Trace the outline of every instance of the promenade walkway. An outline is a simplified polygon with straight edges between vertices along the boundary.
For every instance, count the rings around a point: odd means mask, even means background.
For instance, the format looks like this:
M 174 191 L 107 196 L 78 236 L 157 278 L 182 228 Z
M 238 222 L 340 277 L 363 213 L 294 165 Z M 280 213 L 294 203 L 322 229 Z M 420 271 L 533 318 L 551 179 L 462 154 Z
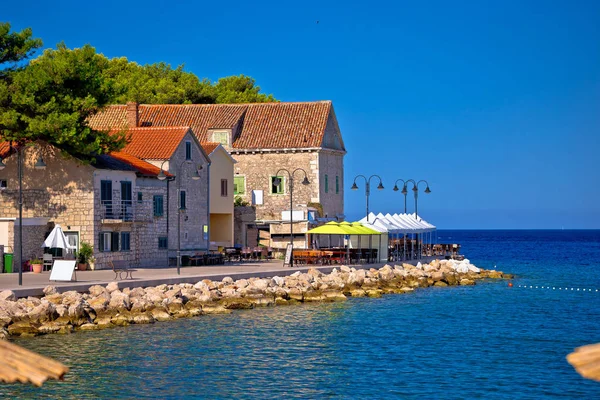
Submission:
M 235 280 L 256 277 L 286 276 L 298 271 L 304 272 L 313 267 L 327 274 L 340 265 L 314 265 L 289 268 L 284 266 L 282 260 L 272 260 L 253 263 L 229 263 L 224 265 L 210 266 L 197 266 L 181 267 L 181 272 L 179 276 L 175 267 L 153 268 L 137 268 L 133 275 L 133 279 L 117 280 L 119 288 L 125 288 L 157 286 L 162 284 L 195 283 L 204 279 L 219 281 L 228 275 Z M 7 290 L 13 290 L 17 297 L 42 296 L 44 287 L 51 285 L 56 286 L 60 293 L 71 290 L 86 292 L 91 285 L 105 285 L 113 281 L 116 274 L 111 270 L 97 270 L 95 271 L 77 271 L 77 281 L 69 282 L 49 282 L 50 272 L 37 273 L 23 272 L 23 285 L 18 287 L 18 273 L 8 273 L 0 274 L 0 291 Z M 377 264 L 353 265 L 351 267 L 364 269 L 375 268 L 381 268 L 385 263 Z M 430 261 L 433 257 L 421 259 L 422 263 Z M 407 262 L 416 265 L 417 260 Z

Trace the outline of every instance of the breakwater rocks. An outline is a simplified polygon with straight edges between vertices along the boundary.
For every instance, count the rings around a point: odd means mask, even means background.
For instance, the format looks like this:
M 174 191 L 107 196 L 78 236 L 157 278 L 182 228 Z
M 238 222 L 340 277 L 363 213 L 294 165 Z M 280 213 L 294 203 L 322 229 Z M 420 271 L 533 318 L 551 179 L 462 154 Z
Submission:
M 88 293 L 80 293 L 73 291 L 58 293 L 56 287 L 50 285 L 44 289 L 45 296 L 17 299 L 12 291 L 0 292 L 0 337 L 19 336 L 32 336 L 50 333 L 68 333 L 78 330 L 95 330 L 132 324 L 144 324 L 204 314 L 229 313 L 235 309 L 247 309 L 259 306 L 286 305 L 301 302 L 326 302 L 346 300 L 347 296 L 358 296 L 379 297 L 384 294 L 410 292 L 417 288 L 433 286 L 474 285 L 476 280 L 486 278 L 509 278 L 513 277 L 499 271 L 478 269 L 468 261 L 436 260 L 428 264 L 418 264 L 386 265 L 379 269 L 358 269 L 340 266 L 327 275 L 313 268 L 304 273 L 298 271 L 284 277 L 239 279 L 234 281 L 230 276 L 220 281 L 203 280 L 194 284 L 161 285 L 156 287 L 119 289 L 117 282 L 111 282 L 106 287 L 97 285 L 90 287 Z

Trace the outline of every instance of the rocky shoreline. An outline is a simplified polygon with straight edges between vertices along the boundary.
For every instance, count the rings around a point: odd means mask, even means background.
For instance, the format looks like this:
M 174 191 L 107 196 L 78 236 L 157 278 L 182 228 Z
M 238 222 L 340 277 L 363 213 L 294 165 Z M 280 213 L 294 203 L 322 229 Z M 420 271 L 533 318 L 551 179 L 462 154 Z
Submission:
M 228 313 L 235 309 L 248 309 L 260 306 L 288 305 L 303 302 L 321 302 L 344 301 L 348 296 L 359 297 L 379 297 L 384 294 L 395 293 L 407 293 L 419 288 L 435 286 L 474 285 L 477 280 L 486 278 L 497 279 L 513 277 L 500 271 L 479 269 L 466 259 L 462 261 L 446 260 L 435 260 L 428 264 L 418 264 L 386 265 L 379 269 L 358 269 L 340 266 L 327 275 L 312 267 L 305 273 L 298 272 L 282 277 L 240 279 L 235 281 L 229 276 L 220 281 L 203 280 L 194 284 L 161 285 L 156 287 L 119 289 L 117 282 L 111 282 L 106 287 L 97 285 L 90 287 L 88 293 L 80 293 L 73 291 L 58 293 L 56 287 L 47 285 L 42 298 L 30 297 L 17 299 L 12 291 L 0 292 L 0 338 L 23 336 L 33 336 L 51 333 L 69 333 L 80 330 L 95 330 L 135 324 L 145 324 L 205 314 Z

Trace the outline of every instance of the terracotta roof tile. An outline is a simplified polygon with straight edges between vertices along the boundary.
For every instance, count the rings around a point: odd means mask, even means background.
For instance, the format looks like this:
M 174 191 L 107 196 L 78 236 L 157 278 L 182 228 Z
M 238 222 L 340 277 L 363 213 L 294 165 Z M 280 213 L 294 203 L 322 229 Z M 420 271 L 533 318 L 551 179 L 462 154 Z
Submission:
M 139 119 L 141 127 L 148 126 L 156 127 L 189 126 L 201 143 L 210 141 L 208 129 L 232 129 L 238 125 L 239 129 L 231 147 L 239 149 L 252 149 L 265 148 L 269 149 L 318 147 L 322 146 L 327 121 L 332 109 L 331 101 L 317 101 L 315 102 L 232 104 L 200 105 L 139 105 Z M 96 129 L 110 129 L 127 127 L 127 106 L 123 105 L 108 106 L 108 108 L 91 118 L 90 125 Z
M 121 151 L 141 159 L 162 160 L 166 160 L 170 158 L 183 139 L 186 134 L 190 129 L 189 127 L 143 127 L 139 128 L 132 128 L 127 130 L 127 134 L 129 142 Z
M 0 141 L 0 158 L 4 158 L 8 157 L 11 153 L 11 149 L 9 143 L 5 141 Z
M 207 155 L 210 155 L 220 144 L 221 143 L 213 142 L 205 142 L 201 143 L 201 146 Z
M 157 176 L 160 172 L 160 168 L 150 163 L 140 159 L 132 155 L 125 152 L 111 152 L 109 155 L 112 157 L 133 167 L 140 173 L 143 175 L 153 176 Z M 165 175 L 170 176 L 172 175 L 165 171 Z

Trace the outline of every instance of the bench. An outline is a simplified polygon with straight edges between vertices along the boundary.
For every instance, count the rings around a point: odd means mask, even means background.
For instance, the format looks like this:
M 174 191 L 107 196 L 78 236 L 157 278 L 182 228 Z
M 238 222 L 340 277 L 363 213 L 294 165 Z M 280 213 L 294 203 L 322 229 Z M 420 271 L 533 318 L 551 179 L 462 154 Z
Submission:
M 108 262 L 112 269 L 115 274 L 115 280 L 117 279 L 117 275 L 122 281 L 122 273 L 126 273 L 125 278 L 133 279 L 132 274 L 138 270 L 128 268 L 129 261 L 120 260 L 116 260 L 114 261 L 110 261 Z

